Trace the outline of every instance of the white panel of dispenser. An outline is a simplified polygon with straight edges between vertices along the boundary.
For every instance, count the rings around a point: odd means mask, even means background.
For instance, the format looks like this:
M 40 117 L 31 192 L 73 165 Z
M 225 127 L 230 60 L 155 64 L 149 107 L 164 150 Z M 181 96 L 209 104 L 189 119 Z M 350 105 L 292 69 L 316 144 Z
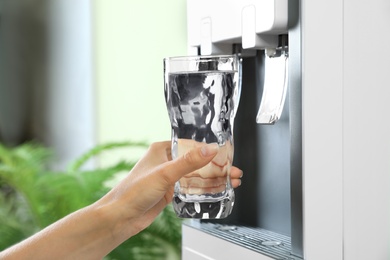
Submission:
M 276 47 L 277 41 L 277 35 L 287 32 L 288 14 L 288 0 L 187 0 L 188 45 L 191 47 L 201 47 L 202 54 L 216 54 L 228 52 L 228 48 L 224 48 L 224 45 L 230 45 L 234 43 L 243 43 L 243 48 L 253 48 L 262 49 Z

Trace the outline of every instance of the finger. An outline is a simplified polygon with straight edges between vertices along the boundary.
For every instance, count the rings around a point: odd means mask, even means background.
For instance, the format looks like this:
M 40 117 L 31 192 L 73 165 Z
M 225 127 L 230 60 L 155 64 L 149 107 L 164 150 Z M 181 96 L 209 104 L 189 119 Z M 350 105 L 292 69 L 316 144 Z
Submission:
M 238 168 L 232 165 L 230 175 L 231 180 L 231 184 L 233 188 L 236 188 L 240 186 L 241 184 L 241 178 L 243 175 L 243 171 Z
M 242 177 L 243 175 L 243 171 L 240 169 L 234 166 L 231 167 L 230 175 L 231 179 L 238 179 Z
M 215 157 L 218 152 L 219 147 L 215 142 L 211 144 L 206 144 L 203 146 L 194 148 L 187 152 L 182 156 L 176 159 L 165 164 L 162 169 L 162 174 L 165 179 L 172 185 L 182 177 L 187 174 L 201 168 L 206 165 Z
M 156 158 L 160 159 L 164 159 L 164 162 L 172 160 L 171 151 L 171 142 L 169 141 L 164 141 L 160 142 L 152 143 L 149 148 L 148 152 L 153 154 L 157 154 L 166 155 L 165 159 L 164 156 L 158 157 Z M 162 163 L 163 163 L 163 161 L 159 162 Z
M 233 188 L 237 188 L 237 187 L 241 186 L 241 179 L 232 179 L 231 182 L 231 184 Z

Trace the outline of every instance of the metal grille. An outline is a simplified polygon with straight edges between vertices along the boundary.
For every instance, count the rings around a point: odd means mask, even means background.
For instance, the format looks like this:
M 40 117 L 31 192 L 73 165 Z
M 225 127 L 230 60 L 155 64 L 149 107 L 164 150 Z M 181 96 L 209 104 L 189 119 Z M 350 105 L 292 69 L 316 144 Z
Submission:
M 244 247 L 262 254 L 274 259 L 281 260 L 301 260 L 301 258 L 291 255 L 291 241 L 290 237 L 273 232 L 264 229 L 241 226 L 236 226 L 207 223 L 201 222 L 203 223 L 194 225 L 189 223 L 185 224 L 204 232 Z

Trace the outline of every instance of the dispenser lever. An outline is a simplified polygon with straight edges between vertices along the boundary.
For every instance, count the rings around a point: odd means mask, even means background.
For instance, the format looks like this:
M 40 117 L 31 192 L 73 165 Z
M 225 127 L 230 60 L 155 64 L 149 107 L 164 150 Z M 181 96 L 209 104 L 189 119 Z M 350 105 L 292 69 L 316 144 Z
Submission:
M 287 91 L 288 81 L 288 50 L 284 48 L 278 50 L 274 49 L 270 50 L 266 50 L 265 61 L 265 73 L 263 93 L 261 102 L 258 113 L 255 121 L 259 124 L 273 124 L 277 122 L 280 118 L 284 105 Z

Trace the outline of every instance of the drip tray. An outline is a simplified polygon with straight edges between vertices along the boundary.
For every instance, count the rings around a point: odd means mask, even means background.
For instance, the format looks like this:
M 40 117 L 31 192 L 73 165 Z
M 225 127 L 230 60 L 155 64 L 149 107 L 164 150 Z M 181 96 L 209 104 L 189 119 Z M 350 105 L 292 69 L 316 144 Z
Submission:
M 226 225 L 203 222 L 195 221 L 184 222 L 184 225 L 186 225 L 235 244 L 246 248 L 267 256 L 274 259 L 281 260 L 301 260 L 302 258 L 291 255 L 291 241 L 290 237 L 273 232 L 264 229 L 233 225 Z

